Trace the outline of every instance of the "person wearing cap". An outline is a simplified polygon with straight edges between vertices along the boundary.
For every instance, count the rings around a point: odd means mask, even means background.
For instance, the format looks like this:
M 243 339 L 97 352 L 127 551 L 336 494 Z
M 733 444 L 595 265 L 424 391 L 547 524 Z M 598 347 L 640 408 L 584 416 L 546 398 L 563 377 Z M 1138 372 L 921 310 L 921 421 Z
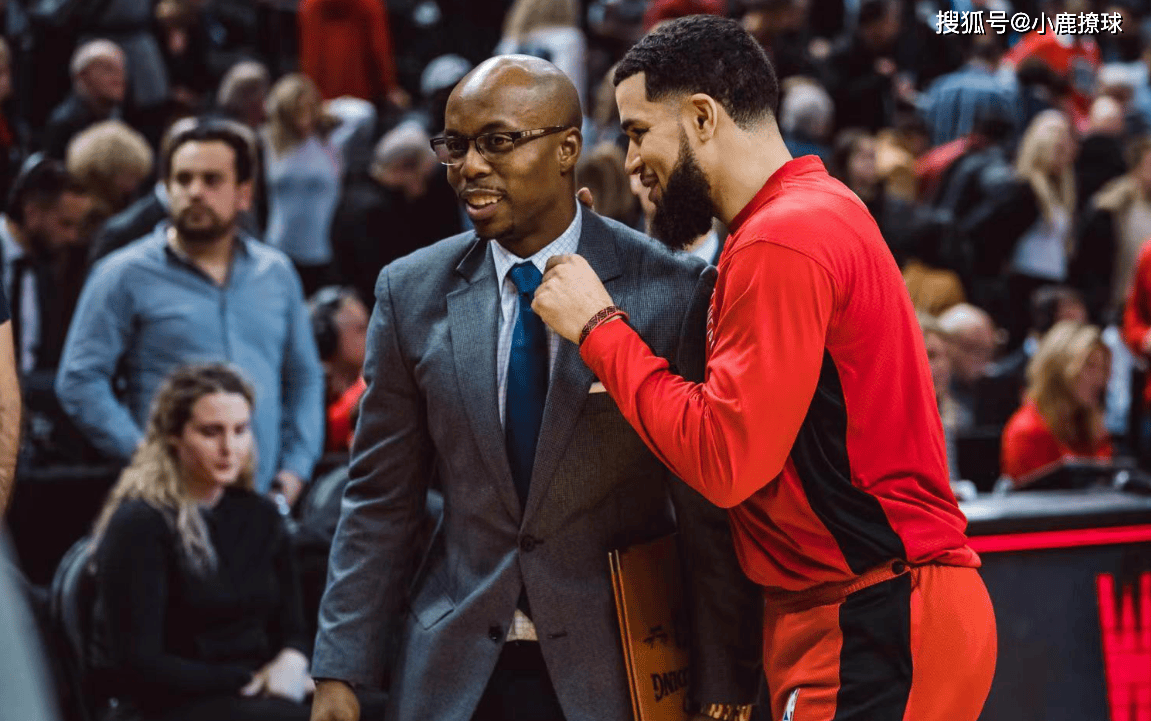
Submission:
M 100 121 L 119 118 L 127 89 L 126 56 L 117 44 L 100 38 L 81 45 L 74 53 L 70 65 L 72 91 L 51 113 L 44 131 L 42 147 L 47 156 L 63 160 L 70 140 L 81 131 Z

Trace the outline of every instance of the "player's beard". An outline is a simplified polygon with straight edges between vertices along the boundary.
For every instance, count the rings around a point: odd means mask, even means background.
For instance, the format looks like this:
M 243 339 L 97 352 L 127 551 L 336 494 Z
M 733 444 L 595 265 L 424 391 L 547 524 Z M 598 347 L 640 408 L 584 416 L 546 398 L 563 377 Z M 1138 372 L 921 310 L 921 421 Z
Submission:
M 681 131 L 679 156 L 670 176 L 666 188 L 657 202 L 651 224 L 651 234 L 667 246 L 677 250 L 685 249 L 700 236 L 710 231 L 715 213 L 710 184 L 688 143 L 686 133 Z
M 192 243 L 207 243 L 217 240 L 230 232 L 234 228 L 236 217 L 224 220 L 211 209 L 202 205 L 186 208 L 174 219 L 173 224 L 183 240 Z M 188 217 L 193 210 L 198 210 L 206 214 L 211 222 L 201 225 L 191 225 Z

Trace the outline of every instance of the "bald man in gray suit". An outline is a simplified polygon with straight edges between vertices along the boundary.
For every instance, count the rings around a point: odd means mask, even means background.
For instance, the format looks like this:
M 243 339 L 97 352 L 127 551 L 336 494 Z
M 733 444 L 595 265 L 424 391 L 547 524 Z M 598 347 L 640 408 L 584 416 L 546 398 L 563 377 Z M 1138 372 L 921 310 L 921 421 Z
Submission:
M 529 721 L 612 721 L 631 718 L 631 707 L 608 563 L 609 551 L 679 531 L 691 618 L 692 696 L 698 704 L 748 705 L 758 691 L 762 598 L 737 567 L 725 514 L 672 477 L 635 434 L 579 356 L 578 347 L 550 333 L 530 308 L 530 296 L 550 256 L 578 251 L 629 310 L 633 327 L 684 376 L 701 378 L 704 361 L 704 322 L 715 274 L 701 259 L 674 253 L 624 226 L 576 206 L 574 172 L 581 148 L 579 100 L 571 82 L 549 62 L 509 55 L 484 62 L 458 84 L 447 105 L 445 137 L 432 141 L 476 229 L 441 241 L 386 266 L 377 282 L 365 370 L 368 385 L 354 442 L 351 475 L 331 556 L 312 671 L 318 682 L 312 721 L 353 721 L 359 716 L 351 687 L 380 683 L 388 621 L 404 611 L 388 721 L 498 719 Z M 408 578 L 427 488 L 434 480 L 444 493 L 443 519 L 414 579 Z

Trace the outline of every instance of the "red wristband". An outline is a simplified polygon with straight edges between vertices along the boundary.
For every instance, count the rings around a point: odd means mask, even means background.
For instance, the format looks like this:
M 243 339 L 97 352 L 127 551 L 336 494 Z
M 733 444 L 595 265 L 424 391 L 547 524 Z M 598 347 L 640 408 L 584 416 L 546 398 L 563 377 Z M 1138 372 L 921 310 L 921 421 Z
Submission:
M 617 306 L 611 305 L 599 311 L 586 323 L 581 332 L 578 345 L 582 345 L 589 335 L 595 328 L 611 319 L 620 317 L 627 321 L 629 318 L 628 314 Z

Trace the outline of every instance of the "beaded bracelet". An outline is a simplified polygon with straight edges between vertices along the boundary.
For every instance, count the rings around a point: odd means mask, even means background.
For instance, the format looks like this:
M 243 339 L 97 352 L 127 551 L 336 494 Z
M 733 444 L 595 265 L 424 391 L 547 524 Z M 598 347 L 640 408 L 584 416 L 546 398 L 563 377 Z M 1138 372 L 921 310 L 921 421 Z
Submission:
M 629 319 L 628 314 L 616 305 L 609 305 L 598 312 L 586 323 L 581 332 L 579 339 L 579 345 L 582 345 L 592 331 L 599 326 L 611 319 L 619 317 L 626 321 Z

